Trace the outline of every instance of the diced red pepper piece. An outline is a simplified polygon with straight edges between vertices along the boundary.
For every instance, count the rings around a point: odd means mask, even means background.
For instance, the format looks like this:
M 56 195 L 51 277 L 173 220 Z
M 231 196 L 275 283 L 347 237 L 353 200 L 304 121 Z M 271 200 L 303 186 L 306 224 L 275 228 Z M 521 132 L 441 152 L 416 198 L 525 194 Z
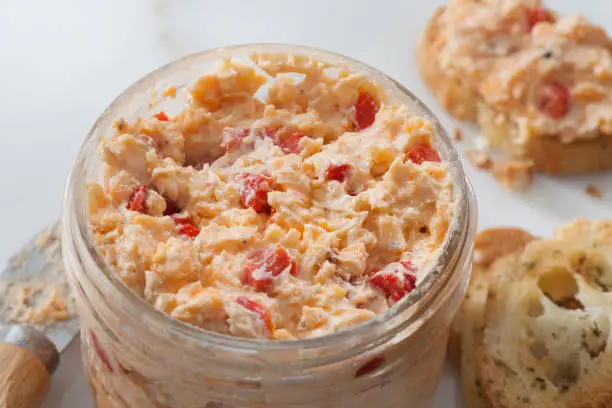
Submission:
M 530 32 L 538 23 L 543 22 L 555 22 L 556 20 L 555 16 L 548 10 L 544 8 L 540 7 L 532 7 L 527 9 L 527 28 Z
M 421 143 L 411 147 L 406 154 L 406 158 L 418 165 L 420 165 L 424 162 L 440 162 L 441 160 L 439 155 L 437 151 L 432 147 L 430 145 Z
M 416 272 L 416 268 L 412 263 L 411 261 L 400 261 L 399 263 L 406 269 L 411 273 L 415 273 Z
M 404 284 L 405 288 L 407 288 L 408 293 L 412 292 L 416 287 L 417 281 L 417 279 L 415 275 L 409 273 L 405 273 L 407 274 L 404 274 Z
M 380 368 L 385 362 L 385 359 L 382 357 L 377 357 L 369 361 L 358 369 L 355 375 L 355 378 L 358 378 L 373 372 Z
M 185 235 L 189 237 L 194 238 L 198 236 L 200 232 L 200 229 L 195 226 L 195 225 L 187 223 L 183 224 L 178 224 L 178 229 L 179 233 Z
M 177 226 L 179 233 L 194 238 L 198 236 L 200 232 L 200 229 L 194 225 L 192 220 L 189 215 L 183 215 L 173 214 L 172 218 Z
M 301 148 L 299 144 L 300 140 L 305 136 L 300 133 L 295 133 L 279 144 L 282 151 L 287 154 L 300 154 Z
M 175 224 L 179 225 L 188 224 L 192 224 L 191 216 L 185 215 L 174 214 L 170 217 L 174 220 Z
M 269 211 L 268 198 L 268 192 L 272 191 L 273 180 L 269 177 L 252 173 L 243 173 L 240 180 L 240 188 L 239 190 L 242 204 L 246 207 L 253 208 L 256 212 L 260 213 Z
M 361 92 L 353 108 L 353 121 L 357 130 L 362 130 L 368 128 L 374 123 L 376 115 L 379 109 L 378 101 L 370 94 L 366 92 Z
M 341 183 L 345 181 L 349 175 L 352 169 L 352 166 L 348 164 L 344 164 L 338 165 L 331 164 L 326 170 L 325 175 L 325 180 L 335 180 Z
M 132 192 L 129 200 L 127 206 L 128 209 L 134 211 L 142 213 L 147 213 L 147 205 L 146 201 L 148 194 L 148 188 L 146 185 L 142 185 L 135 188 Z
M 297 272 L 296 263 L 282 246 L 275 245 L 262 249 L 256 251 L 249 256 L 245 272 L 246 279 L 245 283 L 258 291 L 267 291 L 273 283 L 273 279 L 277 277 L 288 268 L 290 268 L 290 273 L 294 276 Z
M 168 121 L 169 119 L 166 113 L 162 111 L 158 113 L 153 116 L 158 119 L 160 121 Z
M 232 152 L 237 150 L 241 147 L 243 139 L 247 137 L 250 133 L 249 129 L 242 128 L 238 127 L 227 127 L 223 129 L 222 142 L 222 147 L 224 147 L 226 152 Z
M 94 350 L 104 365 L 111 373 L 114 371 L 110 363 L 110 362 L 101 346 L 100 345 L 98 340 L 97 337 L 93 331 L 90 331 L 90 336 Z
M 554 119 L 561 119 L 567 114 L 570 108 L 570 104 L 571 96 L 569 90 L 564 85 L 557 83 L 553 83 L 543 87 L 540 99 L 540 108 L 543 113 Z
M 388 272 L 378 272 L 370 279 L 370 283 L 384 291 L 386 296 L 394 301 L 400 300 L 406 293 L 404 289 L 404 285 L 402 281 L 399 277 L 392 273 Z
M 244 296 L 239 296 L 236 300 L 236 302 L 248 310 L 258 314 L 270 334 L 274 333 L 274 323 L 273 325 L 271 314 L 268 309 L 256 302 L 251 300 Z
M 402 261 L 401 265 L 403 270 L 389 270 L 389 267 L 375 273 L 369 280 L 371 284 L 383 290 L 387 298 L 390 298 L 392 301 L 397 302 L 416 288 L 416 277 L 412 274 L 415 270 L 411 263 L 406 268 L 406 264 Z
M 180 224 L 178 225 L 178 229 L 179 233 L 187 236 L 193 238 L 197 237 L 200 233 L 200 229 L 193 225 L 193 224 L 186 223 L 184 224 Z

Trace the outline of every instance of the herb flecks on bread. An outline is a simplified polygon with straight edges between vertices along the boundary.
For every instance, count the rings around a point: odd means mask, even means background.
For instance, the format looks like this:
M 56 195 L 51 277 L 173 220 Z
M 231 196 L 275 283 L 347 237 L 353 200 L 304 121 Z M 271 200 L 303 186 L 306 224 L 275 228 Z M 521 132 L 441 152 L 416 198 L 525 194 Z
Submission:
M 493 408 L 500 407 L 508 408 L 519 407 L 592 408 L 612 406 L 612 390 L 609 386 L 612 376 L 612 355 L 608 340 L 611 332 L 612 296 L 612 222 L 578 220 L 559 229 L 553 239 L 538 240 L 527 245 L 521 253 L 509 255 L 492 265 L 488 272 L 496 276 L 495 281 L 490 283 L 484 314 L 484 331 L 477 359 L 478 375 L 487 401 Z

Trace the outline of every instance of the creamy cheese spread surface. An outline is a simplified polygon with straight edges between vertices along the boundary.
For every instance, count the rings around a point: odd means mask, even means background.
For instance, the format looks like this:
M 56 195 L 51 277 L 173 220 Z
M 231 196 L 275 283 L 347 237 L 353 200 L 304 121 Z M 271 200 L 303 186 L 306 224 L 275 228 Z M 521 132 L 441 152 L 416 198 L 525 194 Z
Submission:
M 612 100 L 610 93 L 612 82 L 612 41 L 602 28 L 577 15 L 560 18 L 539 0 L 453 0 L 440 11 L 434 26 L 436 40 L 430 46 L 441 70 L 450 78 L 458 78 L 461 85 L 474 90 L 466 104 L 481 100 L 486 106 L 512 118 L 520 129 L 519 145 L 535 135 L 558 139 L 563 143 L 593 139 L 612 134 Z
M 89 185 L 91 228 L 104 259 L 129 288 L 159 310 L 177 319 L 208 330 L 239 337 L 285 340 L 329 334 L 369 320 L 386 311 L 414 289 L 426 276 L 429 264 L 437 258 L 454 212 L 453 188 L 448 167 L 434 147 L 434 127 L 428 119 L 414 115 L 406 106 L 389 103 L 386 91 L 361 74 L 299 56 L 257 54 L 249 64 L 227 59 L 216 73 L 201 77 L 187 90 L 185 108 L 175 115 L 160 110 L 150 117 L 131 121 L 117 119 L 115 133 L 100 143 L 104 167 L 102 183 Z
M 603 134 L 612 135 L 612 42 L 603 29 L 591 23 L 582 16 L 570 16 L 555 22 L 543 22 L 534 27 L 525 47 L 519 51 L 496 61 L 490 75 L 482 84 L 481 93 L 484 101 L 495 109 L 516 118 L 524 136 L 535 134 L 560 138 L 563 143 L 596 138 Z

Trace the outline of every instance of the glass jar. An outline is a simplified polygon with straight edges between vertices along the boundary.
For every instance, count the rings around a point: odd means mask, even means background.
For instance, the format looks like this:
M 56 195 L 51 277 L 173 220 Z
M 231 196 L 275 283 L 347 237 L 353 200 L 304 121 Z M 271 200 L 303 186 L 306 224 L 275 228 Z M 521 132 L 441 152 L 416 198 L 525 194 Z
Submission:
M 464 174 L 457 153 L 440 123 L 418 99 L 401 85 L 375 69 L 341 55 L 306 47 L 272 44 L 258 44 L 215 49 L 183 58 L 156 71 L 134 84 L 112 103 L 93 126 L 77 158 L 68 182 L 63 213 L 64 262 L 75 294 L 82 325 L 81 336 L 84 364 L 98 407 L 249 408 L 261 407 L 280 408 L 372 408 L 426 407 L 431 405 L 441 375 L 450 323 L 464 294 L 470 271 L 470 261 L 476 225 L 476 206 L 472 189 Z M 98 150 L 100 139 L 113 133 L 113 121 L 120 117 L 128 119 L 149 116 L 161 106 L 151 106 L 151 91 L 159 92 L 172 86 L 179 90 L 189 85 L 200 76 L 216 69 L 219 61 L 225 58 L 246 58 L 253 52 L 277 52 L 309 56 L 332 65 L 346 65 L 351 70 L 368 75 L 388 91 L 390 101 L 407 105 L 417 114 L 431 119 L 435 125 L 437 149 L 449 165 L 454 183 L 456 211 L 438 261 L 421 284 L 388 312 L 358 326 L 323 337 L 292 341 L 269 341 L 235 338 L 203 330 L 175 320 L 156 310 L 128 289 L 107 265 L 96 247 L 89 225 L 86 183 L 101 180 L 101 160 Z M 171 113 L 179 108 L 177 99 L 162 108 Z

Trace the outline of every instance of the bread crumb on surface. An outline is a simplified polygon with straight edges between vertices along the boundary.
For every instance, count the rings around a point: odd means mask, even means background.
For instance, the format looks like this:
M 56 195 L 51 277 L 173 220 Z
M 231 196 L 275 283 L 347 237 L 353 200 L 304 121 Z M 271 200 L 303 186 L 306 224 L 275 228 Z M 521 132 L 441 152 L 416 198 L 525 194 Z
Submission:
M 585 190 L 588 195 L 595 199 L 600 199 L 602 198 L 602 194 L 601 190 L 597 186 L 593 184 L 588 184 Z
M 454 131 L 454 140 L 456 141 L 460 141 L 464 138 L 463 137 L 461 130 L 459 128 L 455 128 Z
M 533 160 L 513 160 L 512 161 L 502 162 L 495 162 L 493 165 L 493 175 L 496 181 L 500 183 L 505 189 L 513 191 L 518 190 L 526 190 L 530 188 L 533 182 L 535 173 Z
M 29 325 L 44 331 L 50 325 L 56 326 L 60 322 L 68 321 L 76 316 L 75 304 L 66 279 L 61 256 L 61 244 L 59 223 L 50 229 L 39 234 L 32 243 L 21 250 L 8 262 L 12 270 L 0 279 L 0 323 L 13 323 Z
M 483 170 L 487 170 L 491 169 L 493 165 L 493 161 L 489 154 L 482 150 L 476 149 L 470 149 L 465 152 L 465 154 L 470 163 L 476 167 Z
M 53 322 L 68 320 L 72 314 L 69 305 L 69 299 L 64 289 L 61 284 L 56 284 L 48 285 L 43 282 L 32 285 L 28 284 L 16 284 L 14 287 L 16 298 L 16 302 L 11 319 L 12 321 L 36 326 L 49 324 Z

